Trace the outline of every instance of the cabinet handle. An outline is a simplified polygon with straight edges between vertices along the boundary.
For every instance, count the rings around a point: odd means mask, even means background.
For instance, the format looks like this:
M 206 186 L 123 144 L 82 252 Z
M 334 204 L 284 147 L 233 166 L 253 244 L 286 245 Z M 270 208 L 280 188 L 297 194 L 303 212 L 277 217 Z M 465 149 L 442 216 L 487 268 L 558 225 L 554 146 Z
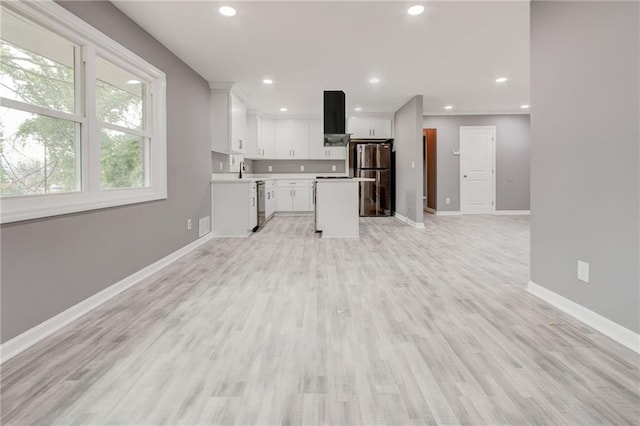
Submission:
M 252 207 L 256 206 L 255 205 L 255 197 L 252 197 Z
M 268 192 L 267 195 L 267 200 L 271 199 L 270 198 L 270 192 Z
M 375 135 L 375 129 L 372 129 L 373 135 L 374 137 Z
M 239 139 L 239 148 L 242 149 L 242 141 L 243 140 Z

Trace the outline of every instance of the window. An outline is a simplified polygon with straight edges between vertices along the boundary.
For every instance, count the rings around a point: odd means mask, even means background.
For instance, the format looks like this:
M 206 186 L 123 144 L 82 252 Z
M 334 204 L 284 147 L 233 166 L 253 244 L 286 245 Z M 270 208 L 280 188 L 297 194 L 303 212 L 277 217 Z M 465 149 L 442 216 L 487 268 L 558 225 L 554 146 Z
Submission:
M 165 76 L 162 72 L 105 36 L 53 2 L 7 2 L 2 4 L 0 44 L 0 217 L 1 223 L 166 198 Z

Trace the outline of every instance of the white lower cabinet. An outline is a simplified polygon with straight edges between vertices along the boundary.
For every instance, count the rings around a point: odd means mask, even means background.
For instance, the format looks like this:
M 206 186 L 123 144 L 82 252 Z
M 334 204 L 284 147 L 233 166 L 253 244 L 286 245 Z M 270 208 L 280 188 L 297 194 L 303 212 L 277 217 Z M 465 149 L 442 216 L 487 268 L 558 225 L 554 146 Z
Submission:
M 268 218 L 272 216 L 275 212 L 277 208 L 276 201 L 276 188 L 275 181 L 266 181 L 265 186 L 265 192 L 266 190 L 265 198 L 265 217 Z
M 311 180 L 296 180 L 277 181 L 277 211 L 284 212 L 308 212 L 312 210 L 311 193 Z
M 212 202 L 211 219 L 212 234 L 219 236 L 248 236 L 257 224 L 257 186 L 256 182 L 248 181 L 244 182 L 232 181 L 228 182 L 222 181 L 215 181 L 211 183 L 211 198 Z

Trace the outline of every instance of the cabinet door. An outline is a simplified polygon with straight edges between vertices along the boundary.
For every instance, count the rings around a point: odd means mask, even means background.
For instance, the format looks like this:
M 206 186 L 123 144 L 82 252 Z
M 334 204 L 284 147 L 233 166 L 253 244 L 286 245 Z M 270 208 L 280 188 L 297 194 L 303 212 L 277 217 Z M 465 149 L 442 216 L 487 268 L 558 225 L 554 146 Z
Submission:
M 351 138 L 372 138 L 370 123 L 368 118 L 364 117 L 351 117 L 348 121 L 348 133 L 351 133 Z
M 326 150 L 327 150 L 328 158 L 334 159 L 337 160 L 342 160 L 346 159 L 346 147 L 327 147 Z
M 277 158 L 292 158 L 292 143 L 294 132 L 293 120 L 278 120 L 275 124 L 275 152 Z
M 293 189 L 289 188 L 278 188 L 277 190 L 276 203 L 277 211 L 292 211 L 293 203 Z
M 293 135 L 291 148 L 292 150 L 292 157 L 305 159 L 309 158 L 309 125 L 308 121 L 304 120 L 296 120 L 292 122 L 293 126 Z
M 324 132 L 323 125 L 324 125 L 322 120 L 311 120 L 309 123 L 309 158 L 316 159 L 323 159 L 327 157 L 327 152 L 324 146 Z
M 267 158 L 272 158 L 276 157 L 275 136 L 275 124 L 274 120 L 268 119 L 260 119 L 260 130 L 259 151 L 260 157 Z
M 370 119 L 370 126 L 373 138 L 392 138 L 392 129 L 391 120 L 385 119 L 379 119 Z
M 310 189 L 307 187 L 301 188 L 303 187 L 298 187 L 293 190 L 293 211 L 300 212 L 309 211 L 310 201 Z
M 231 92 L 230 97 L 230 105 L 231 111 L 230 118 L 231 122 L 230 126 L 231 130 L 230 134 L 231 142 L 231 150 L 235 152 L 244 153 L 246 145 L 245 137 L 246 129 L 246 108 L 243 102 L 235 95 Z
M 261 157 L 262 150 L 259 145 L 259 124 L 258 119 L 255 114 L 248 114 L 246 121 L 246 136 L 245 157 L 249 159 L 256 159 Z
M 274 213 L 275 209 L 275 200 L 274 189 L 273 184 L 267 183 L 265 187 L 265 217 L 268 218 Z

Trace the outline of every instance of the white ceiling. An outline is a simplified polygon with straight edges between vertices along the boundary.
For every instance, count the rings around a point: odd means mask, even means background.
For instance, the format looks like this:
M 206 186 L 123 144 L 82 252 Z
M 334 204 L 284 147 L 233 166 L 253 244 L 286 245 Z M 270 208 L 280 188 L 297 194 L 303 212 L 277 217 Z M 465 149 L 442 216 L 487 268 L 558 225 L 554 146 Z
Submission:
M 364 112 L 394 112 L 414 95 L 424 95 L 424 114 L 442 114 L 444 105 L 453 104 L 455 114 L 522 112 L 520 105 L 529 103 L 529 1 L 438 1 L 422 2 L 426 8 L 422 15 L 411 16 L 406 13 L 407 7 L 418 2 L 392 1 L 363 2 L 359 1 L 251 1 L 218 2 L 214 1 L 128 1 L 112 0 L 114 4 L 210 82 L 235 82 L 246 96 L 250 108 L 280 115 L 279 108 L 285 106 L 291 115 L 321 115 L 323 90 L 342 90 L 346 93 L 348 111 L 360 105 Z M 230 18 L 218 14 L 218 7 L 232 3 L 238 14 Z M 274 84 L 268 87 L 261 82 L 265 78 L 273 78 Z M 382 81 L 376 85 L 367 82 L 374 75 Z M 508 83 L 496 84 L 495 78 L 508 77 Z

